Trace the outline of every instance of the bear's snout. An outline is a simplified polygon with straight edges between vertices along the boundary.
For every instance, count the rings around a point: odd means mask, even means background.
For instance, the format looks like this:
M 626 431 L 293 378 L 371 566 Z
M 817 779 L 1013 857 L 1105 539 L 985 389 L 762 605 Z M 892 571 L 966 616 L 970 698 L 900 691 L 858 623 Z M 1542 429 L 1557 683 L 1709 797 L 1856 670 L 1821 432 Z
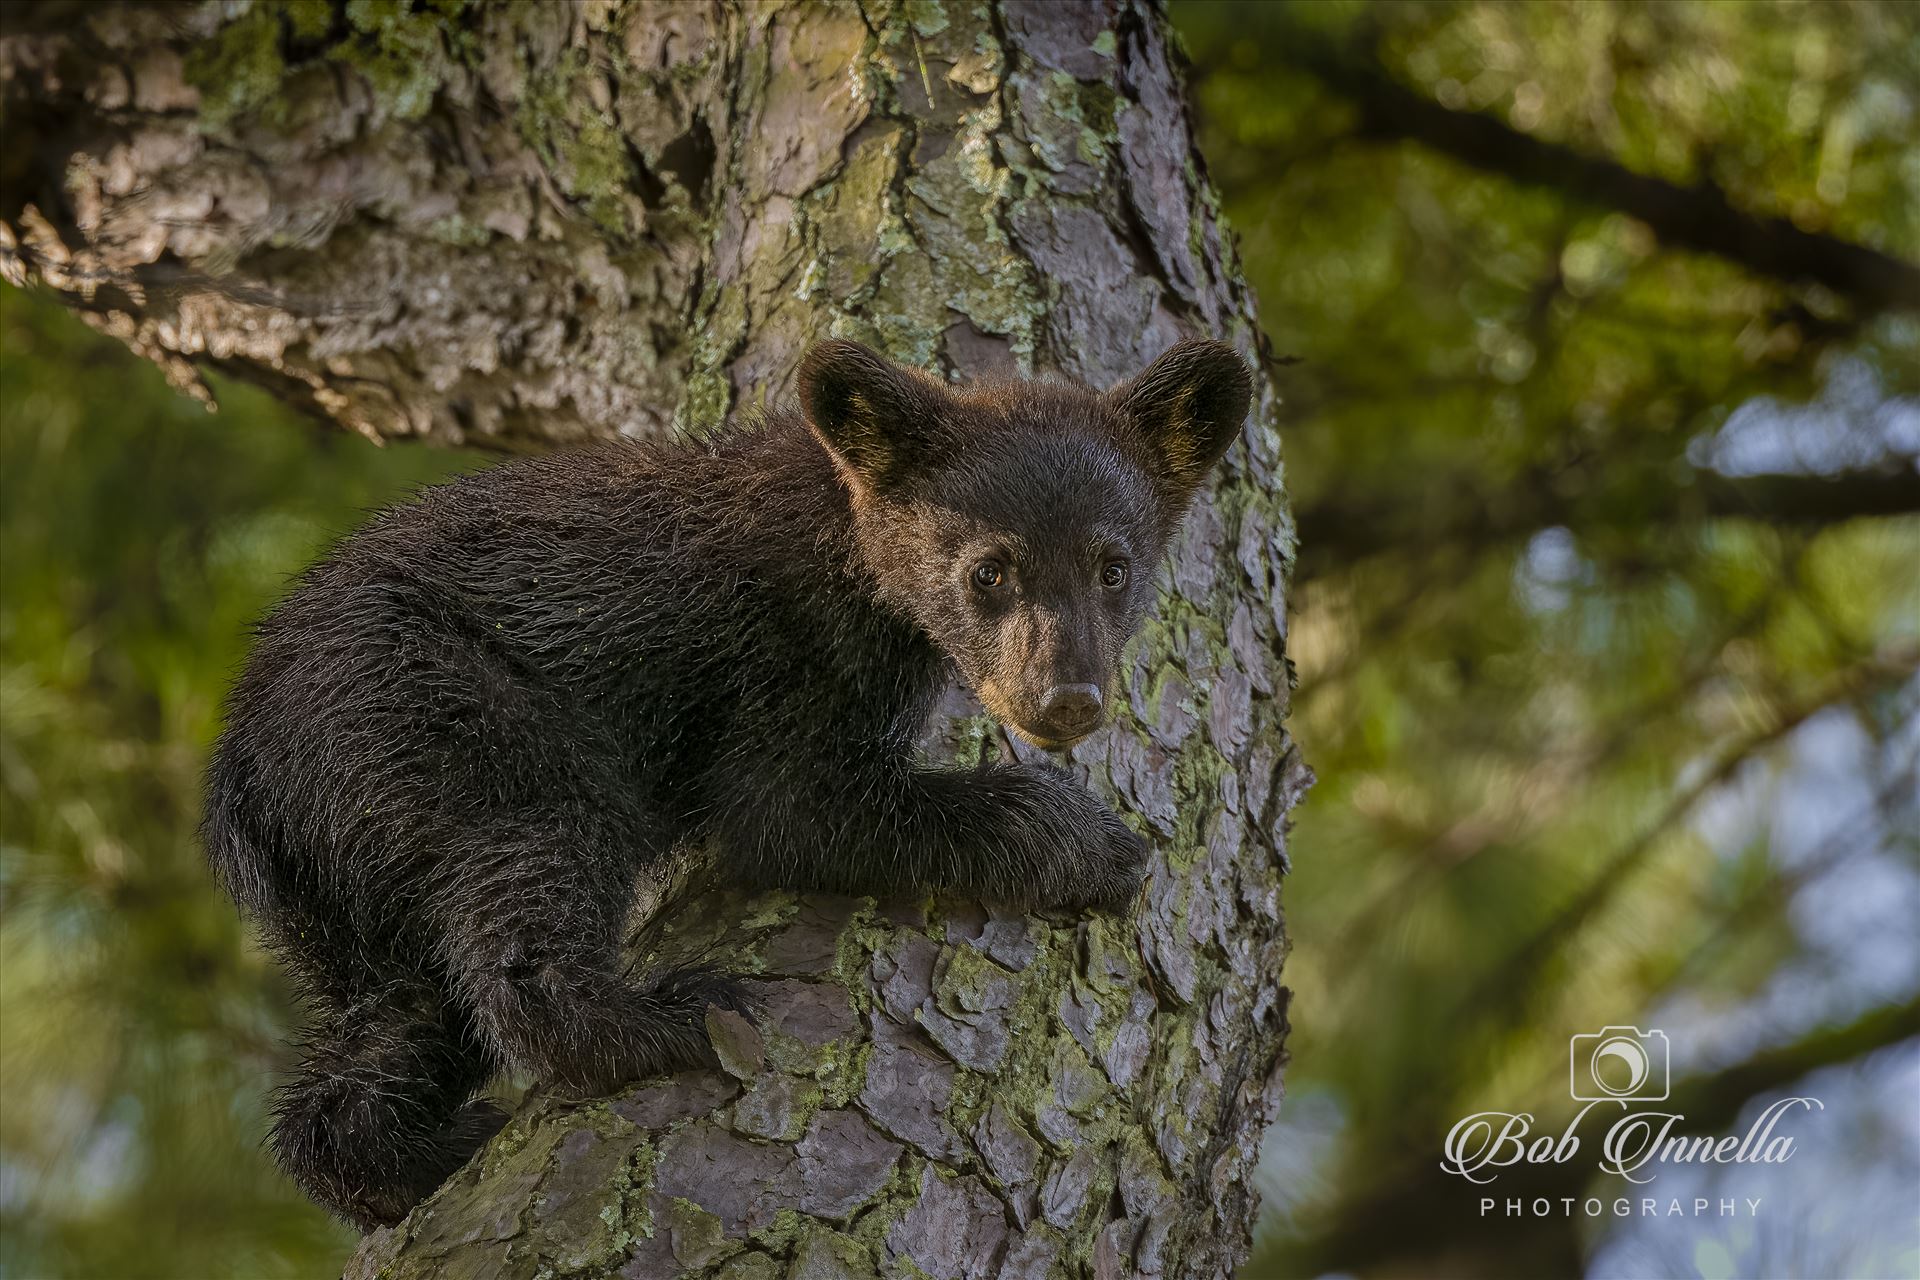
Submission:
M 1047 737 L 1065 741 L 1076 741 L 1098 728 L 1102 721 L 1103 701 L 1100 686 L 1091 682 L 1053 685 L 1044 696 L 1040 712 L 1040 726 Z

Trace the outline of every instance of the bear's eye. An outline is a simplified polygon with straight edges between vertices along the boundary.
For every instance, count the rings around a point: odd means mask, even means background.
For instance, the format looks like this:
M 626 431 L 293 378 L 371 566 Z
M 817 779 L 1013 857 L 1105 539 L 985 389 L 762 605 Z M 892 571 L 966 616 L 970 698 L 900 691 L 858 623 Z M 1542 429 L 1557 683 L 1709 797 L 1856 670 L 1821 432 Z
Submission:
M 1119 560 L 1108 561 L 1102 570 L 1101 579 L 1103 586 L 1110 590 L 1118 590 L 1124 588 L 1130 580 L 1130 571 L 1126 562 Z
M 974 586 L 983 591 L 992 591 L 1001 587 L 1005 581 L 1005 570 L 998 562 L 989 560 L 975 564 L 971 574 L 971 580 Z

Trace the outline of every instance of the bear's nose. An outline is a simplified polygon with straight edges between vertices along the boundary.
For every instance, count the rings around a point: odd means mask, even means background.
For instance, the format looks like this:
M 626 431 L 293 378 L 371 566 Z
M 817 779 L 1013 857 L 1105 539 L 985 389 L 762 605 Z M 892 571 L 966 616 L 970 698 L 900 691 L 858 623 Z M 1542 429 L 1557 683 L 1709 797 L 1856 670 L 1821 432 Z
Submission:
M 1099 687 L 1091 683 L 1077 683 L 1052 686 L 1043 700 L 1042 716 L 1049 726 L 1058 730 L 1065 736 L 1081 735 L 1090 731 L 1101 721 L 1102 699 Z

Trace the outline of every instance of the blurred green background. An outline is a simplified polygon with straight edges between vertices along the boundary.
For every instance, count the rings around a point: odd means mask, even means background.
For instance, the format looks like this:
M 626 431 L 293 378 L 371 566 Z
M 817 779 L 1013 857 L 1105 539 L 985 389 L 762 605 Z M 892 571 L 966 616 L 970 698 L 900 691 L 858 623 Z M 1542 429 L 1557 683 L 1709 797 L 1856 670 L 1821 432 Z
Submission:
M 156 370 L 50 303 L 0 288 L 0 740 L 0 1250 L 0 1273 L 10 1277 L 253 1277 L 337 1275 L 350 1239 L 279 1176 L 262 1153 L 265 1096 L 291 1023 L 290 995 L 211 882 L 194 836 L 200 771 L 251 622 L 310 558 L 370 509 L 476 460 L 321 431 L 249 387 L 220 383 L 218 416 L 168 389 Z
M 1815 4 L 1177 4 L 1207 158 L 1285 367 L 1287 466 L 1303 537 L 1290 644 L 1302 680 L 1293 727 L 1322 779 L 1296 817 L 1289 1100 L 1262 1167 L 1270 1209 L 1248 1276 L 1920 1276 L 1920 593 L 1920 315 L 1873 278 L 1807 285 L 1742 239 L 1743 215 L 1783 218 L 1813 241 L 1920 261 L 1920 7 L 1825 1 Z M 337 1271 L 350 1242 L 274 1173 L 257 1147 L 289 998 L 207 878 L 192 838 L 198 772 L 249 623 L 318 549 L 372 508 L 479 460 L 323 434 L 247 388 L 221 384 L 216 418 L 68 315 L 8 288 L 0 300 L 0 1274 L 24 1277 L 314 1276 Z M 1469 1111 L 1528 1110 L 1553 1134 L 1569 1119 L 1567 1037 L 1615 1024 L 1664 1029 L 1688 1117 L 1733 1131 L 1782 1091 L 1822 1097 L 1786 1166 L 1663 1172 L 1661 1196 L 1765 1195 L 1767 1214 L 1739 1220 L 1480 1216 L 1475 1188 L 1438 1168 L 1446 1130 Z M 1499 1194 L 1591 1193 L 1586 1160 L 1505 1175 Z

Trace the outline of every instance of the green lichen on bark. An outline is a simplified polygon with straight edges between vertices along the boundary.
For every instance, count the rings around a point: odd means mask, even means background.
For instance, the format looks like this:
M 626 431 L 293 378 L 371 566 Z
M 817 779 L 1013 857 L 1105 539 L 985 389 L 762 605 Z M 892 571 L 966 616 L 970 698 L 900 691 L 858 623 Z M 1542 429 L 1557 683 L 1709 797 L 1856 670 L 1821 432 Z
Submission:
M 327 53 L 359 71 L 395 120 L 417 120 L 426 113 L 457 62 L 462 61 L 474 47 L 471 35 L 460 27 L 460 19 L 471 0 L 426 0 L 418 4 L 399 0 L 348 0 L 343 12 L 350 33 Z
M 294 116 L 290 92 L 298 70 L 332 58 L 352 68 L 364 78 L 386 113 L 399 120 L 415 120 L 425 113 L 471 40 L 457 22 L 470 0 L 429 0 L 418 6 L 395 0 L 351 0 L 338 10 L 331 0 L 246 0 L 185 55 L 186 80 L 201 91 L 200 120 L 208 128 L 285 126 Z
M 186 81 L 199 90 L 201 116 L 210 125 L 221 126 L 242 115 L 260 112 L 274 102 L 284 84 L 287 70 L 281 47 L 289 26 L 297 16 L 303 34 L 312 35 L 316 16 L 330 21 L 330 14 L 318 14 L 315 7 L 326 8 L 324 0 L 311 0 L 283 8 L 268 3 L 252 5 L 186 54 L 184 70 Z M 267 111 L 267 120 L 278 121 L 281 112 Z
M 530 81 L 516 117 L 522 132 L 540 156 L 565 196 L 579 204 L 599 227 L 617 238 L 627 239 L 638 231 L 632 209 L 640 203 L 633 197 L 634 171 L 625 140 L 610 112 L 590 104 L 595 73 L 583 53 L 568 51 L 554 68 Z

